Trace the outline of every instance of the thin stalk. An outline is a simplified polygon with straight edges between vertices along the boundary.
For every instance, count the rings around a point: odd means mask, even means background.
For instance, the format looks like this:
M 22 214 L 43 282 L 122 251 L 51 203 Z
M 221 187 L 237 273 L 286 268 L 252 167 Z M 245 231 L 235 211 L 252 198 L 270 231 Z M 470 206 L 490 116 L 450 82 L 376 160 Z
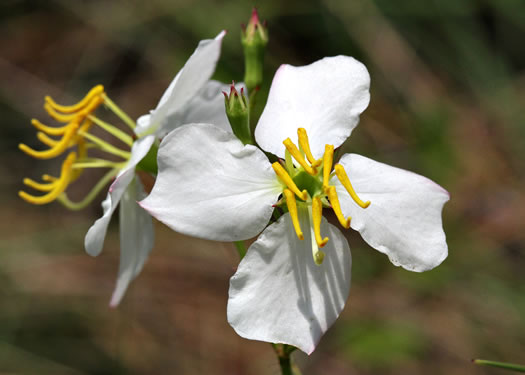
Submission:
M 114 169 L 107 172 L 103 177 L 92 189 L 86 196 L 85 198 L 78 202 L 73 202 L 68 198 L 66 193 L 62 193 L 57 199 L 62 205 L 71 210 L 80 210 L 84 208 L 91 203 L 98 194 L 111 180 L 114 177 L 119 173 L 119 169 Z
M 124 112 L 106 95 L 104 95 L 104 104 L 113 112 L 125 123 L 133 130 L 135 129 L 136 125 L 134 121 Z
M 90 115 L 87 117 L 97 125 L 103 129 L 131 147 L 133 145 L 133 141 L 132 137 L 122 131 L 114 126 L 97 118 L 97 117 Z
M 495 367 L 518 372 L 525 372 L 525 366 L 516 364 L 501 362 L 486 360 L 479 359 L 475 359 L 474 358 L 473 363 L 478 365 Z
M 112 145 L 93 135 L 86 132 L 79 132 L 78 134 L 89 140 L 94 144 L 104 151 L 121 157 L 127 160 L 131 157 L 130 152 L 124 151 Z
M 292 364 L 291 354 L 296 348 L 290 345 L 284 344 L 271 344 L 278 358 L 279 363 L 281 371 L 281 375 L 301 375 L 300 370 L 296 366 Z

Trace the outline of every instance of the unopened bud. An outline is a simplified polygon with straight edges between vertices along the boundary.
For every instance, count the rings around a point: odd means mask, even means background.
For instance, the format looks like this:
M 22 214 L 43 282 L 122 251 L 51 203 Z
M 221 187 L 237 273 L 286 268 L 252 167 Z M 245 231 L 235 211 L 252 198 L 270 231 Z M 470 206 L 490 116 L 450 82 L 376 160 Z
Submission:
M 236 89 L 234 82 L 232 82 L 229 95 L 224 91 L 226 113 L 233 132 L 244 144 L 253 144 L 249 123 L 249 111 L 248 102 L 244 94 L 244 88 L 241 88 L 240 94 Z
M 244 50 L 245 60 L 245 82 L 249 93 L 262 83 L 263 75 L 263 64 L 265 49 L 268 42 L 268 35 L 266 23 L 261 23 L 259 19 L 258 13 L 256 8 L 254 8 L 250 19 L 247 26 L 242 28 L 241 39 Z

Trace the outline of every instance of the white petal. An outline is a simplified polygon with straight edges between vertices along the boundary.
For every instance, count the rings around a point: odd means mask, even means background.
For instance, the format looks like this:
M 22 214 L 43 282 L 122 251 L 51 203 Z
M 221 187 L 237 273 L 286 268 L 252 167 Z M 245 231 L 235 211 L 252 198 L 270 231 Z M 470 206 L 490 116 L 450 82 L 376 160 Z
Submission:
M 185 124 L 196 123 L 210 123 L 215 125 L 226 131 L 231 132 L 229 121 L 226 115 L 224 97 L 222 92 L 229 92 L 230 84 L 224 84 L 218 81 L 210 80 L 202 88 L 187 104 L 184 108 L 168 117 L 160 135 L 161 137 L 178 127 Z M 245 85 L 241 84 L 235 84 L 238 90 Z
M 142 269 L 147 258 L 153 247 L 154 236 L 152 219 L 150 215 L 138 205 L 137 201 L 145 197 L 145 193 L 142 184 L 135 178 L 122 197 L 120 204 L 120 212 L 119 216 L 120 224 L 120 260 L 118 277 L 115 289 L 111 299 L 110 306 L 114 307 L 118 305 L 124 294 L 129 284 L 139 273 Z
M 131 152 L 131 157 L 126 166 L 121 170 L 113 183 L 110 187 L 106 199 L 102 202 L 103 214 L 90 228 L 87 233 L 84 241 L 86 252 L 93 256 L 99 255 L 102 249 L 107 230 L 111 217 L 121 198 L 134 176 L 135 167 L 149 151 L 156 137 L 152 135 L 134 141 Z
M 246 338 L 274 343 L 283 343 L 295 346 L 310 355 L 321 337 L 337 318 L 342 310 L 347 299 L 350 287 L 351 271 L 351 260 L 350 249 L 345 238 L 339 230 L 324 219 L 321 226 L 321 233 L 331 238 L 323 250 L 326 254 L 323 262 L 319 267 L 314 263 L 311 248 L 311 237 L 308 229 L 308 218 L 301 214 L 301 225 L 305 237 L 302 241 L 298 239 L 294 231 L 288 212 L 275 223 L 269 226 L 249 249 L 235 274 L 230 280 L 229 298 L 227 312 L 229 323 L 239 335 Z
M 357 194 L 364 201 L 371 201 L 370 207 L 363 209 L 354 202 L 335 176 L 330 183 L 336 186 L 343 213 L 352 217 L 351 227 L 360 232 L 363 238 L 368 244 L 381 252 L 387 254 L 392 263 L 408 270 L 420 272 L 434 268 L 447 257 L 448 250 L 442 224 L 441 214 L 443 206 L 449 199 L 449 193 L 431 180 L 411 172 L 380 163 L 356 154 L 344 154 L 340 161 L 344 167 Z
M 84 241 L 86 252 L 92 256 L 98 256 L 102 250 L 103 245 L 109 223 L 113 213 L 119 203 L 122 196 L 133 178 L 133 173 L 124 173 L 115 180 L 111 186 L 107 195 L 106 199 L 102 202 L 103 214 L 90 228 L 87 233 Z
M 330 144 L 337 147 L 343 143 L 358 123 L 360 113 L 365 110 L 368 105 L 370 97 L 369 93 L 370 79 L 367 69 L 363 64 L 351 57 L 346 56 L 326 57 L 307 66 L 298 67 L 283 65 L 279 68 L 274 77 L 266 106 L 256 128 L 255 135 L 257 142 L 263 149 L 280 157 L 284 157 L 284 147 L 282 142 L 289 137 L 297 143 L 297 129 L 301 127 L 306 129 L 314 157 L 318 158 L 323 155 L 325 144 Z
M 215 70 L 216 65 L 220 55 L 222 40 L 227 32 L 223 31 L 214 39 L 202 40 L 196 49 L 171 83 L 166 91 L 163 95 L 156 109 L 152 112 L 149 122 L 144 122 L 134 131 L 138 134 L 140 134 L 165 126 L 168 117 L 172 114 L 182 109 L 201 89 L 211 77 Z
M 174 130 L 163 139 L 159 148 L 158 159 L 159 172 L 151 194 L 140 203 L 153 216 L 178 232 L 197 237 L 222 241 L 232 241 L 250 238 L 259 233 L 267 223 L 273 211 L 272 207 L 280 193 L 281 188 L 268 160 L 262 151 L 251 145 L 244 146 L 234 135 L 209 124 L 189 124 Z

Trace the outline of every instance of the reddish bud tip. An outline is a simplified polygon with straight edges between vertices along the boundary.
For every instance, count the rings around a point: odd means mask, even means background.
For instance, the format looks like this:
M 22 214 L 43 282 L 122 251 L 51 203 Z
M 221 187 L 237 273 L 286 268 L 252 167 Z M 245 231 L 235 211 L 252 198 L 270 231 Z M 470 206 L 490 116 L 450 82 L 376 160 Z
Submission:
M 222 91 L 222 93 L 225 97 L 225 99 L 228 99 L 228 94 L 224 91 Z
M 252 10 L 252 14 L 251 16 L 250 23 L 257 24 L 259 21 L 258 12 L 256 7 L 255 6 Z

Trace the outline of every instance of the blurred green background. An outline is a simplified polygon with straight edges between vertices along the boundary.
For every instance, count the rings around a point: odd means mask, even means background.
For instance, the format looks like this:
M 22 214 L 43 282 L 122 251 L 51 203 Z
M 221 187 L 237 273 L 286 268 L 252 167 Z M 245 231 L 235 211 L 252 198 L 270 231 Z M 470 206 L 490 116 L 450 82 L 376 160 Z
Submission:
M 356 233 L 348 232 L 353 258 L 352 291 L 344 312 L 311 356 L 293 354 L 304 374 L 498 374 L 502 371 L 477 367 L 469 362 L 476 357 L 525 363 L 525 109 L 525 2 L 520 0 L 348 1 L 325 0 L 276 2 L 160 0 L 141 1 L 3 0 L 0 6 L 0 58 L 1 170 L 0 197 L 0 374 L 279 374 L 279 368 L 269 344 L 240 339 L 226 323 L 227 283 L 238 261 L 233 245 L 192 239 L 175 233 L 156 222 L 156 246 L 144 270 L 115 311 L 107 308 L 118 268 L 118 224 L 113 220 L 103 254 L 93 259 L 84 253 L 83 236 L 100 211 L 102 196 L 83 212 L 69 212 L 56 203 L 41 208 L 27 204 L 16 197 L 23 178 L 58 172 L 60 161 L 35 161 L 16 149 L 19 141 L 38 147 L 30 119 L 49 120 L 42 108 L 44 96 L 50 94 L 61 103 L 72 103 L 98 82 L 105 85 L 108 95 L 134 118 L 150 110 L 201 39 L 214 37 L 222 28 L 229 31 L 215 78 L 225 81 L 243 79 L 243 59 L 240 44 L 240 24 L 247 22 L 253 5 L 257 5 L 270 30 L 263 94 L 267 92 L 273 74 L 281 63 L 304 65 L 328 55 L 351 54 L 366 64 L 372 77 L 371 103 L 344 149 L 428 176 L 447 189 L 452 196 L 443 213 L 450 253 L 448 259 L 433 271 L 417 275 L 391 265 L 387 258 L 366 245 Z M 72 194 L 82 195 L 88 186 L 72 186 Z

